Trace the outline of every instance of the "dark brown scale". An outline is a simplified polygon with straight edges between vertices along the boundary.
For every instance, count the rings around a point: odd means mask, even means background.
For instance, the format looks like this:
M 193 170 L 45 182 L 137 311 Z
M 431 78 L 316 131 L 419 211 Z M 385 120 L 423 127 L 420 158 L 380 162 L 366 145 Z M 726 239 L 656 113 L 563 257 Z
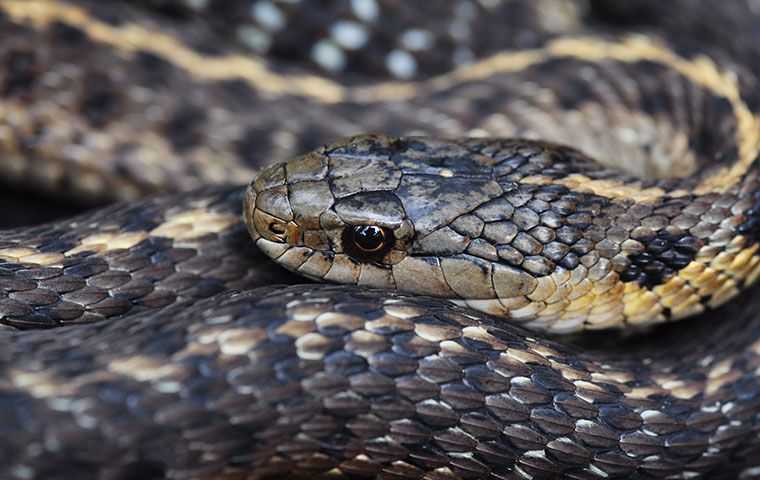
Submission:
M 240 156 L 246 164 L 256 165 L 259 157 L 266 154 L 272 148 L 271 139 L 266 129 L 262 128 L 252 128 L 245 132 L 242 138 L 237 145 L 237 150 Z
M 753 202 L 752 206 L 745 212 L 745 221 L 737 227 L 737 232 L 747 236 L 754 242 L 760 241 L 760 192 L 754 193 L 752 198 Z
M 120 96 L 118 95 L 114 84 L 107 75 L 94 74 L 83 79 L 83 89 L 81 102 L 80 106 L 82 114 L 93 127 L 98 128 L 102 128 L 111 121 L 116 119 L 119 113 L 120 107 Z
M 183 152 L 201 144 L 204 135 L 202 127 L 206 118 L 206 114 L 201 107 L 191 105 L 187 105 L 180 108 L 166 124 L 164 128 L 164 132 L 167 138 L 178 151 Z
M 140 66 L 137 70 L 138 75 L 135 79 L 135 83 L 141 83 L 149 87 L 154 87 L 157 85 L 167 85 L 170 83 L 167 77 L 172 74 L 173 70 L 172 65 L 165 59 L 151 52 L 142 51 L 138 51 L 135 56 L 136 63 Z
M 647 235 L 638 239 L 645 245 L 645 251 L 630 257 L 631 264 L 620 273 L 621 280 L 625 282 L 635 281 L 648 288 L 661 284 L 676 272 L 685 267 L 695 258 L 698 251 L 706 242 L 696 237 L 686 234 L 675 236 L 664 231 L 658 233 L 653 237 Z
M 32 89 L 35 82 L 39 74 L 39 64 L 34 51 L 16 50 L 10 50 L 1 61 L 5 64 L 5 69 L 1 92 L 2 96 L 22 95 Z

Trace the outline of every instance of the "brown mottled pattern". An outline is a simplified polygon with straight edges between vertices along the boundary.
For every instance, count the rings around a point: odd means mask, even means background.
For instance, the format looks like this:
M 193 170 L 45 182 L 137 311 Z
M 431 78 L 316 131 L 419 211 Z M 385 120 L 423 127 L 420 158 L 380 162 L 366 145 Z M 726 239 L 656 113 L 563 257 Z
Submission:
M 503 0 L 425 3 L 390 0 L 273 1 L 267 0 L 0 0 L 0 174 L 2 182 L 96 202 L 133 199 L 68 220 L 0 232 L 0 478 L 110 480 L 308 478 L 464 479 L 751 478 L 760 475 L 760 344 L 756 290 L 743 288 L 757 277 L 760 213 L 755 162 L 760 142 L 756 2 Z M 627 323 L 657 322 L 708 310 L 694 320 L 657 326 L 646 336 L 602 332 L 557 342 L 486 313 L 427 296 L 336 286 L 271 286 L 301 283 L 266 258 L 266 254 L 314 278 L 367 285 L 400 286 L 421 294 L 455 293 L 470 306 L 524 320 L 533 327 L 557 327 L 557 308 L 577 308 L 555 331 L 603 326 L 622 309 Z M 398 233 L 393 247 L 380 259 L 404 268 L 360 262 L 339 251 L 343 237 L 321 231 L 364 221 L 370 219 Z M 476 138 L 465 141 L 413 140 L 400 149 L 364 140 L 318 152 L 267 170 L 247 193 L 242 186 L 260 168 L 360 132 Z M 244 197 L 252 233 L 274 227 L 254 247 L 240 216 Z M 441 272 L 407 253 L 434 250 Z M 484 137 L 520 137 L 524 140 L 494 141 Z M 400 187 L 407 205 L 392 199 Z

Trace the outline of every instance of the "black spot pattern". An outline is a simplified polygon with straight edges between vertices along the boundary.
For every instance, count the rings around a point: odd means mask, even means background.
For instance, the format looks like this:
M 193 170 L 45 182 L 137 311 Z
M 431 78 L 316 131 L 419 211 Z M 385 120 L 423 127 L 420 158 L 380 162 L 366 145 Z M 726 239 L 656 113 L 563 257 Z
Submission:
M 662 283 L 679 270 L 685 267 L 692 261 L 703 244 L 702 240 L 687 234 L 679 236 L 670 234 L 666 231 L 660 231 L 652 238 L 639 240 L 647 247 L 645 251 L 632 256 L 630 266 L 620 273 L 621 280 L 625 282 L 637 281 L 640 285 L 651 288 Z
M 760 240 L 760 192 L 755 192 L 753 196 L 753 205 L 745 213 L 746 220 L 737 227 L 737 232 L 748 237 L 751 243 L 758 243 Z
M 34 52 L 22 50 L 11 50 L 5 57 L 2 62 L 5 66 L 6 71 L 0 92 L 4 96 L 8 96 L 25 92 L 31 90 L 37 75 L 38 67 L 38 63 Z
M 136 73 L 138 77 L 136 81 L 148 86 L 157 86 L 155 85 L 165 86 L 168 82 L 168 78 L 172 71 L 172 65 L 165 59 L 153 53 L 144 51 L 140 51 L 135 55 L 135 59 L 138 66 Z
M 146 461 L 138 461 L 131 464 L 127 465 L 114 476 L 115 480 L 160 480 L 166 477 L 165 466 L 158 462 Z
M 110 122 L 115 120 L 120 107 L 120 101 L 118 91 L 109 77 L 103 74 L 92 74 L 84 80 L 84 89 L 80 107 L 83 115 L 91 125 L 97 128 L 101 128 Z
M 80 28 L 60 22 L 55 22 L 51 27 L 51 37 L 55 42 L 59 42 L 64 45 L 68 45 L 72 47 L 78 46 L 87 40 L 87 36 Z
M 264 159 L 272 147 L 271 137 L 265 129 L 252 127 L 246 132 L 238 143 L 237 147 L 237 151 L 240 157 L 245 164 L 255 165 L 257 161 L 260 162 L 262 157 Z
M 188 105 L 179 109 L 166 125 L 165 130 L 167 137 L 174 147 L 180 152 L 189 150 L 199 144 L 203 138 L 202 127 L 206 117 L 206 113 L 202 109 L 192 105 Z

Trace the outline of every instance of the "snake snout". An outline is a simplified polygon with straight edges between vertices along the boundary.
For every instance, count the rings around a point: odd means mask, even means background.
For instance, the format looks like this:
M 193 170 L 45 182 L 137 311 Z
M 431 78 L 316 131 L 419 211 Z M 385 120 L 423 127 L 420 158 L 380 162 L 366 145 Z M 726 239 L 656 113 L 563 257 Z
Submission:
M 275 217 L 259 209 L 254 209 L 252 218 L 252 222 L 255 230 L 254 237 L 263 238 L 267 240 L 275 242 L 292 244 L 298 241 L 299 234 L 297 225 L 291 222 L 284 221 L 283 219 Z
M 293 245 L 298 244 L 301 236 L 300 228 L 294 220 L 293 212 L 288 197 L 288 191 L 285 182 L 284 165 L 278 164 L 265 169 L 254 182 L 250 184 L 246 191 L 244 203 L 244 216 L 249 231 L 254 240 L 263 239 L 270 242 Z

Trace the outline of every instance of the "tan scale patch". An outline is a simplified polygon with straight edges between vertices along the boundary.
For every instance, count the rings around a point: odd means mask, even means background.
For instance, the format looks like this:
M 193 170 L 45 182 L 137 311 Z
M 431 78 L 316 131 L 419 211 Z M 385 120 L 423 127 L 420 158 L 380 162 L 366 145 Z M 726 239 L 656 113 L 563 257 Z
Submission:
M 141 382 L 146 382 L 157 381 L 180 377 L 183 371 L 182 367 L 176 364 L 166 363 L 165 360 L 143 355 L 136 355 L 126 357 L 113 359 L 108 365 L 108 370 Z
M 103 370 L 98 370 L 91 373 L 80 376 L 74 379 L 66 378 L 60 378 L 50 371 L 31 371 L 11 370 L 8 374 L 11 384 L 17 388 L 28 392 L 33 396 L 37 398 L 61 400 L 63 397 L 76 395 L 83 387 L 91 383 L 113 381 L 117 378 L 114 373 Z
M 383 307 L 385 313 L 394 317 L 405 320 L 415 318 L 425 314 L 427 312 L 423 308 L 410 305 L 387 302 Z
M 229 328 L 221 331 L 216 340 L 222 353 L 228 355 L 246 355 L 253 350 L 263 341 L 267 339 L 268 335 L 265 329 L 261 328 Z
M 627 398 L 643 400 L 649 399 L 651 397 L 664 395 L 668 393 L 667 391 L 659 387 L 648 386 L 644 387 L 637 387 L 633 388 L 625 395 Z
M 707 382 L 705 392 L 707 395 L 711 395 L 717 392 L 722 387 L 737 380 L 742 374 L 742 372 L 737 370 L 732 369 L 733 360 L 729 358 L 715 364 L 709 371 L 707 375 Z
M 276 334 L 288 336 L 292 338 L 298 338 L 308 333 L 314 332 L 316 329 L 314 322 L 295 319 L 286 322 L 279 326 L 275 331 Z
M 317 317 L 314 322 L 319 329 L 328 329 L 332 327 L 344 329 L 348 331 L 353 331 L 358 330 L 364 326 L 365 319 L 357 315 L 353 315 L 335 312 L 324 312 Z
M 703 382 L 693 381 L 687 382 L 673 374 L 667 375 L 656 375 L 652 378 L 659 386 L 668 391 L 677 398 L 686 399 L 691 399 L 703 392 L 704 388 Z
M 577 380 L 572 382 L 576 389 L 576 396 L 593 404 L 596 400 L 593 395 L 588 395 L 589 393 L 594 394 L 603 394 L 607 393 L 605 389 L 595 383 L 589 381 L 583 380 Z
M 550 362 L 551 367 L 559 372 L 564 379 L 573 382 L 580 380 L 591 380 L 591 374 L 588 372 L 580 370 L 559 362 L 555 360 L 551 359 Z
M 516 348 L 506 348 L 505 352 L 501 354 L 506 356 L 515 360 L 519 363 L 524 364 L 531 364 L 544 365 L 548 366 L 550 362 L 541 356 L 530 351 Z
M 462 333 L 460 329 L 454 326 L 448 325 L 418 323 L 414 325 L 414 333 L 422 339 L 433 342 L 440 342 L 446 340 L 453 340 L 460 337 Z
M 545 345 L 540 344 L 531 345 L 532 351 L 542 356 L 548 360 L 553 356 L 557 356 L 562 355 L 558 351 Z
M 172 361 L 175 361 L 179 363 L 186 359 L 198 356 L 210 356 L 219 350 L 217 345 L 209 343 L 201 343 L 190 338 L 187 343 L 183 348 L 172 355 Z
M 62 382 L 50 371 L 29 372 L 23 371 L 10 371 L 9 378 L 12 384 L 18 388 L 27 391 L 33 396 L 37 398 L 46 398 L 58 396 L 71 395 L 74 391 L 73 387 Z
M 147 232 L 141 231 L 136 232 L 128 232 L 124 233 L 116 232 L 107 232 L 97 233 L 84 238 L 80 241 L 80 245 L 64 253 L 65 256 L 69 256 L 86 251 L 90 251 L 98 253 L 103 253 L 119 249 L 127 249 L 134 246 L 148 237 Z
M 533 175 L 521 179 L 520 183 L 543 185 L 555 184 L 564 186 L 574 191 L 592 193 L 599 196 L 611 199 L 630 199 L 640 203 L 650 203 L 667 194 L 674 197 L 689 195 L 687 191 L 683 190 L 666 191 L 658 187 L 654 187 L 643 189 L 636 184 L 625 184 L 621 181 L 608 179 L 602 180 L 595 180 L 581 174 L 572 174 L 560 179 L 554 179 L 540 175 Z
M 636 380 L 634 376 L 631 372 L 623 371 L 601 371 L 597 372 L 593 372 L 590 377 L 596 382 L 601 382 L 615 384 L 617 385 L 622 384 Z
M 19 262 L 23 258 L 28 256 L 35 255 L 38 253 L 35 249 L 33 249 L 26 247 L 10 247 L 6 248 L 0 249 L 0 258 L 10 261 Z
M 165 222 L 148 233 L 152 236 L 158 236 L 170 238 L 177 240 L 189 240 L 201 237 L 208 234 L 218 233 L 223 231 L 240 221 L 238 217 L 234 215 L 211 212 L 203 208 L 192 209 L 172 216 Z
M 79 245 L 65 252 L 41 252 L 34 248 L 26 247 L 8 247 L 0 249 L 0 259 L 11 262 L 44 266 L 61 266 L 66 258 L 87 251 L 102 254 L 112 251 L 131 248 L 151 236 L 160 236 L 172 239 L 176 241 L 186 241 L 201 237 L 208 234 L 221 232 L 240 221 L 237 216 L 210 212 L 201 208 L 173 215 L 171 219 L 149 232 L 144 231 L 128 232 L 98 232 L 81 239 Z
M 330 351 L 333 341 L 328 337 L 316 332 L 311 332 L 296 339 L 295 344 L 296 350 L 299 357 L 304 360 L 322 360 Z
M 40 252 L 35 249 L 27 247 L 9 247 L 0 249 L 0 259 L 15 263 L 20 263 L 33 264 L 47 266 L 53 266 L 60 265 L 64 259 L 64 255 L 56 252 Z

